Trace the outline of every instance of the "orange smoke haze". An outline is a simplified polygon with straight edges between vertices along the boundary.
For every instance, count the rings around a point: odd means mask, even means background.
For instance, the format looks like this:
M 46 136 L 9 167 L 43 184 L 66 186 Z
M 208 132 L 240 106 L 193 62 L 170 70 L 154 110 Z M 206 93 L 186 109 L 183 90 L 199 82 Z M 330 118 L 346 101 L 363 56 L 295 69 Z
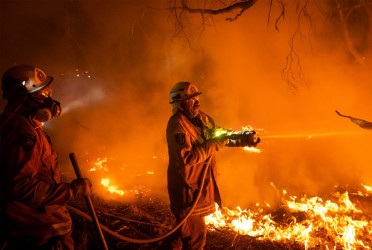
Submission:
M 371 53 L 365 53 L 366 65 L 360 66 L 348 54 L 340 31 L 326 25 L 326 17 L 319 14 L 319 9 L 327 7 L 310 5 L 309 12 L 313 14 L 312 24 L 302 23 L 303 36 L 296 36 L 294 48 L 301 61 L 305 81 L 296 82 L 297 89 L 292 88 L 280 77 L 289 51 L 289 41 L 297 27 L 296 7 L 289 4 L 285 18 L 279 22 L 279 32 L 275 30 L 274 23 L 280 12 L 277 6 L 273 6 L 270 23 L 267 23 L 269 1 L 259 1 L 234 22 L 227 22 L 224 15 L 208 18 L 206 25 L 202 28 L 200 15 L 189 15 L 185 27 L 187 39 L 182 35 L 175 36 L 175 17 L 166 9 L 168 5 L 162 1 L 40 1 L 35 9 L 35 1 L 0 1 L 1 18 L 0 63 L 2 72 L 15 63 L 34 64 L 55 78 L 53 86 L 53 97 L 61 102 L 65 110 L 64 115 L 48 123 L 46 129 L 59 153 L 62 170 L 66 181 L 73 180 L 74 174 L 67 155 L 74 151 L 85 175 L 92 179 L 95 189 L 106 196 L 100 184 L 102 178 L 107 178 L 121 190 L 129 190 L 143 185 L 167 200 L 166 173 L 168 162 L 165 129 L 172 110 L 168 102 L 168 93 L 173 84 L 179 81 L 195 82 L 201 92 L 201 110 L 212 116 L 218 125 L 236 130 L 248 125 L 259 131 L 262 141 L 259 145 L 261 154 L 249 153 L 240 148 L 225 148 L 218 152 L 219 184 L 225 206 L 243 206 L 258 202 L 277 200 L 277 192 L 270 184 L 296 194 L 305 193 L 316 195 L 335 185 L 371 184 L 372 131 L 364 130 L 334 113 L 336 109 L 345 114 L 372 121 L 371 98 Z M 96 160 L 105 157 L 112 159 L 107 162 L 108 171 L 89 171 Z

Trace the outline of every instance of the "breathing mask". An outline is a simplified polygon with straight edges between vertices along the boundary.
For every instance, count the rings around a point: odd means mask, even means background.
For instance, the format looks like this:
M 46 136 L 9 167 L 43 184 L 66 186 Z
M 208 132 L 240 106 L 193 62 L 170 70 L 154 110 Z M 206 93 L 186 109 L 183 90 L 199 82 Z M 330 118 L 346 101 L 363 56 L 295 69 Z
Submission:
M 35 117 L 38 121 L 42 122 L 46 122 L 56 117 L 59 117 L 62 113 L 62 108 L 59 102 L 54 100 L 50 97 L 47 97 L 37 110 L 35 113 Z

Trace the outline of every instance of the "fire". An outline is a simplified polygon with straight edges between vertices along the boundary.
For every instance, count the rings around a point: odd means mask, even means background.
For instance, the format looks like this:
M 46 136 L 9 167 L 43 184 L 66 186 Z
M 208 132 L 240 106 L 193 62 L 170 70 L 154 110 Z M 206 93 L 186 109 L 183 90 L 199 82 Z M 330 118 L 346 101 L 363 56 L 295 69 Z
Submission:
M 248 151 L 254 153 L 259 153 L 262 151 L 260 149 L 253 147 L 247 147 L 247 146 L 243 148 L 243 150 Z
M 117 187 L 113 185 L 110 185 L 110 179 L 108 178 L 104 178 L 101 180 L 101 184 L 105 187 L 106 187 L 107 191 L 108 191 L 112 194 L 117 194 L 121 196 L 122 196 L 129 193 L 139 194 L 143 193 L 142 192 L 136 189 L 124 190 L 122 190 Z
M 372 187 L 370 187 L 372 186 L 362 185 L 368 192 L 372 192 Z
M 105 187 L 105 191 L 107 191 L 114 195 L 125 196 L 123 195 L 132 194 L 142 194 L 143 192 L 141 186 L 131 189 L 121 189 L 118 187 L 112 184 L 113 181 L 115 184 L 115 179 L 114 179 L 107 177 L 102 177 L 101 180 L 100 184 L 104 187 Z M 98 174 L 104 174 L 105 176 L 110 175 L 111 170 L 110 172 L 108 165 L 109 158 L 105 157 L 103 158 L 97 158 L 97 160 L 92 163 L 93 167 L 89 170 Z M 154 171 L 147 170 L 145 174 L 151 175 L 155 175 Z M 136 176 L 140 176 L 144 174 L 140 174 Z M 119 169 L 124 170 L 122 167 Z M 110 158 L 111 161 L 114 158 Z
M 101 180 L 101 184 L 105 187 L 107 188 L 107 189 L 110 193 L 114 193 L 118 194 L 122 196 L 125 194 L 125 191 L 119 189 L 115 186 L 110 185 L 110 181 L 109 178 L 104 178 Z
M 212 230 L 216 228 L 227 228 L 235 231 L 241 234 L 256 237 L 260 240 L 293 241 L 302 243 L 306 249 L 323 247 L 336 249 L 341 247 L 347 249 L 370 249 L 372 245 L 369 241 L 364 241 L 361 239 L 372 238 L 372 221 L 368 221 L 363 215 L 363 211 L 354 204 L 349 198 L 349 192 L 339 193 L 335 193 L 333 199 L 324 201 L 319 197 L 313 197 L 309 198 L 305 196 L 299 197 L 293 196 L 285 197 L 287 192 L 283 191 L 283 197 L 281 210 L 286 211 L 280 216 L 269 210 L 272 207 L 266 203 L 264 207 L 257 204 L 255 209 L 243 210 L 239 207 L 235 210 L 231 210 L 227 208 L 219 209 L 217 205 L 215 213 L 206 217 L 206 223 Z
M 99 170 L 102 170 L 107 172 L 108 171 L 107 162 L 107 157 L 106 157 L 102 159 L 98 158 L 96 162 L 94 162 L 94 168 L 93 166 L 90 170 L 91 172 Z

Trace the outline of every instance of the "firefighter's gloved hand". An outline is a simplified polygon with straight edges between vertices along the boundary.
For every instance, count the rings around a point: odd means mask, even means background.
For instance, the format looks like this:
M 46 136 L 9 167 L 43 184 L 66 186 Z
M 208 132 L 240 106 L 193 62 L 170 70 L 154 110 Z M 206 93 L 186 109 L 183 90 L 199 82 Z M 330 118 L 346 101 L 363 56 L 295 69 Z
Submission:
M 212 140 L 216 142 L 216 150 L 218 151 L 228 143 L 228 139 L 224 137 L 220 137 L 222 138 L 213 138 Z
M 76 179 L 71 182 L 70 187 L 71 197 L 74 198 L 80 198 L 86 195 L 90 195 L 92 192 L 91 186 L 92 187 L 90 180 L 87 178 L 78 178 L 80 179 Z

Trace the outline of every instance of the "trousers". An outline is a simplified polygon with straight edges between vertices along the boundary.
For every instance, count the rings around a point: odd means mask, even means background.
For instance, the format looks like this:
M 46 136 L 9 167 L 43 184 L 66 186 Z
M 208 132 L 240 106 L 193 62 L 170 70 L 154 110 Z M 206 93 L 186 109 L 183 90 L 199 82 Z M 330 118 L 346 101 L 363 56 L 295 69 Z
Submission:
M 163 249 L 180 250 L 201 250 L 204 248 L 206 241 L 207 228 L 205 222 L 204 216 L 198 215 L 191 215 L 178 230 L 171 235 L 167 238 L 165 244 L 163 244 Z M 184 218 L 180 218 L 176 217 L 177 222 L 179 222 Z

